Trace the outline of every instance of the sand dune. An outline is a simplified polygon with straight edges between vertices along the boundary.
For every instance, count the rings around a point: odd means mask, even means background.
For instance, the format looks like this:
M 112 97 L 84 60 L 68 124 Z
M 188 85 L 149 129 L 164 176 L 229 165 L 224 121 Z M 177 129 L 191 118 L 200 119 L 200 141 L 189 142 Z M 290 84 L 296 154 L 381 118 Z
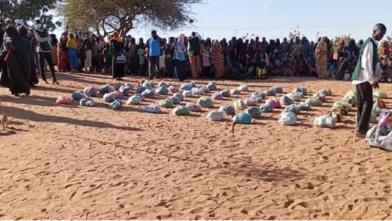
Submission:
M 210 109 L 184 117 L 173 116 L 170 109 L 163 109 L 164 113 L 155 115 L 142 112 L 143 105 L 137 106 L 124 105 L 123 109 L 114 111 L 107 108 L 102 98 L 96 99 L 98 106 L 91 108 L 81 107 L 75 102 L 70 106 L 57 106 L 55 101 L 59 95 L 68 95 L 89 85 L 96 86 L 114 82 L 108 76 L 85 74 L 72 75 L 62 73 L 59 77 L 62 84 L 58 86 L 40 84 L 29 97 L 11 97 L 7 89 L 0 88 L 0 96 L 6 112 L 11 118 L 10 130 L 0 132 L 0 219 L 392 219 L 391 154 L 368 146 L 363 140 L 354 144 L 353 137 L 355 108 L 335 130 L 312 127 L 313 118 L 325 112 L 349 90 L 354 88 L 350 82 L 318 80 L 311 78 L 274 78 L 264 81 L 246 82 L 252 91 L 263 91 L 272 86 L 281 85 L 287 93 L 301 85 L 308 87 L 311 94 L 325 87 L 331 88 L 334 93 L 323 106 L 299 115 L 298 126 L 288 127 L 278 125 L 280 110 L 266 114 L 251 125 L 237 125 L 234 134 L 230 133 L 231 125 L 230 117 L 223 122 L 208 122 L 205 117 Z M 219 89 L 234 89 L 245 82 L 217 81 Z M 215 102 L 216 110 L 221 104 L 234 102 L 237 98 L 233 97 Z M 380 89 L 392 96 L 392 85 L 382 84 Z M 159 99 L 148 99 L 142 104 L 157 103 Z M 141 79 L 132 77 L 126 80 L 135 84 Z M 208 81 L 198 80 L 197 85 L 206 85 Z M 237 97 L 249 98 L 250 92 Z M 196 102 L 197 97 L 187 100 Z

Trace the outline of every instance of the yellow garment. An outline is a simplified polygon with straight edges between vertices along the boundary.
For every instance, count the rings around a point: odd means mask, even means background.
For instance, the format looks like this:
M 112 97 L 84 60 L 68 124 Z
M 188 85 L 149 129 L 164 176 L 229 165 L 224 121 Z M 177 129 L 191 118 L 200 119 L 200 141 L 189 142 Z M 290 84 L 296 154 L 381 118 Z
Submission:
M 67 48 L 72 48 L 77 49 L 77 45 L 75 39 L 69 38 L 68 37 L 67 46 L 66 44 Z
M 326 78 L 327 76 L 328 69 L 327 68 L 327 57 L 328 59 L 327 50 L 327 45 L 324 38 L 323 38 L 321 42 L 318 43 L 316 50 L 316 70 L 319 76 L 319 78 Z
M 122 40 L 119 36 L 119 35 L 118 31 L 114 31 L 113 37 L 109 40 L 112 41 L 114 40 L 118 42 L 122 42 Z M 115 37 L 116 36 L 118 37 Z

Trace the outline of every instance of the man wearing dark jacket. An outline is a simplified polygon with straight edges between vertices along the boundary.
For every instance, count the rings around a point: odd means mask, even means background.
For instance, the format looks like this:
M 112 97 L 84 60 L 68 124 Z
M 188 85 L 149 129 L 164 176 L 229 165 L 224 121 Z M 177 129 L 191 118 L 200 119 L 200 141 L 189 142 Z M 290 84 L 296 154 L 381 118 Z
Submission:
M 194 79 L 197 79 L 198 78 L 200 63 L 200 48 L 201 50 L 200 40 L 198 36 L 196 36 L 196 32 L 192 32 L 192 35 L 190 40 L 189 41 L 189 58 L 191 66 L 192 75 Z

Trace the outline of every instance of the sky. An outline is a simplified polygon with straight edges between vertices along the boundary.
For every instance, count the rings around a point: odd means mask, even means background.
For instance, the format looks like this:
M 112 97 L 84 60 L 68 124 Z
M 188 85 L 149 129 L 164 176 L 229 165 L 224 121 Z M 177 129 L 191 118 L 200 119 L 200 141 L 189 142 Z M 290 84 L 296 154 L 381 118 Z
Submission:
M 379 23 L 384 23 L 391 31 L 387 31 L 388 36 L 392 34 L 392 18 L 390 15 L 392 8 L 392 0 L 380 0 L 376 2 L 365 0 L 330 0 L 326 1 L 308 0 L 299 0 L 295 1 L 289 0 L 204 0 L 206 3 L 194 5 L 192 8 L 195 20 L 193 24 L 175 31 L 165 31 L 157 29 L 158 33 L 161 37 L 178 36 L 182 33 L 190 35 L 192 31 L 195 31 L 205 38 L 209 37 L 215 39 L 220 39 L 225 38 L 230 39 L 234 36 L 241 37 L 248 35 L 250 37 L 253 35 L 270 39 L 288 37 L 288 33 L 296 29 L 311 40 L 316 40 L 318 36 L 325 36 L 332 37 L 350 34 L 352 38 L 359 39 L 367 38 L 371 34 L 374 24 Z M 146 27 L 133 29 L 130 34 L 135 37 L 148 37 L 153 27 Z M 56 33 L 61 33 L 59 29 Z

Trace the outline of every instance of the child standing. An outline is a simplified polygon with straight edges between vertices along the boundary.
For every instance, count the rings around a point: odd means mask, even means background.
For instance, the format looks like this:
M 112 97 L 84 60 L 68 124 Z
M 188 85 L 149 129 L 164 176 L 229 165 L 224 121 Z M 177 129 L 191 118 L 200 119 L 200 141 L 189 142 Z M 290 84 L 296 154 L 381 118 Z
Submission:
M 145 47 L 143 43 L 140 43 L 139 48 L 137 52 L 137 54 L 139 58 L 138 61 L 139 59 L 139 75 L 145 75 L 146 70 L 145 67 L 145 58 L 146 52 L 145 54 L 145 49 L 144 49 Z

